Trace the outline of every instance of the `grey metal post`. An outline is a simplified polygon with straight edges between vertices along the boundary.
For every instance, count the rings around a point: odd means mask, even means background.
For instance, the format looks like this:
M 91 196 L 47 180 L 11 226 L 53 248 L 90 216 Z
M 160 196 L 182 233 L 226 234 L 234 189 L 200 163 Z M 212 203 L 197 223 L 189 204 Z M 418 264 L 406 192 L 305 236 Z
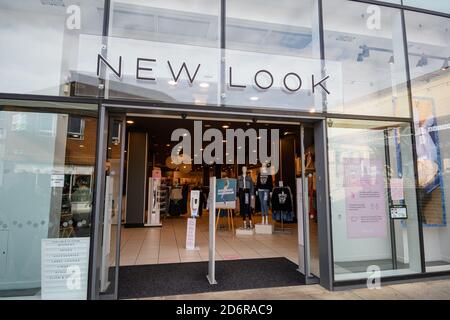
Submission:
M 210 284 L 212 285 L 217 283 L 215 279 L 215 217 L 216 205 L 215 201 L 216 185 L 216 177 L 211 177 L 210 179 L 209 198 L 210 196 L 209 211 L 209 252 L 208 273 L 207 278 Z

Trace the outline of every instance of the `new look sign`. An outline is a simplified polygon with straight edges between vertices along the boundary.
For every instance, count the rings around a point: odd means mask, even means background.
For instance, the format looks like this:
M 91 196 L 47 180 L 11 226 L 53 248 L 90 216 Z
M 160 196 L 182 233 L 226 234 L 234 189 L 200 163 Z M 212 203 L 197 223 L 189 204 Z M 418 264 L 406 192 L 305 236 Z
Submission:
M 109 97 L 116 98 L 133 97 L 171 103 L 226 106 L 242 106 L 256 108 L 268 108 L 287 109 L 297 111 L 320 112 L 323 97 L 335 99 L 340 91 L 333 85 L 340 76 L 339 66 L 328 64 L 325 70 L 323 61 L 292 56 L 213 48 L 188 45 L 120 38 L 108 38 L 108 44 L 104 51 L 96 36 L 85 35 L 81 38 L 83 51 L 83 55 L 89 54 L 88 63 L 83 63 L 80 73 L 88 73 L 91 78 L 105 78 Z

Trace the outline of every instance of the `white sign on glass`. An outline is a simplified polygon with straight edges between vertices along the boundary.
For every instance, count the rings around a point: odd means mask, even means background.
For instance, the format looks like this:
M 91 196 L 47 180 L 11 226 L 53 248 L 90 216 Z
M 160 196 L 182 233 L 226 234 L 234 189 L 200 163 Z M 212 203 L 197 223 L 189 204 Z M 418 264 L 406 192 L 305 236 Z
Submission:
M 51 177 L 51 186 L 52 188 L 57 187 L 64 187 L 64 175 L 62 174 L 52 174 Z
M 67 238 L 41 239 L 41 295 L 43 300 L 87 300 L 87 294 L 88 270 L 90 238 Z

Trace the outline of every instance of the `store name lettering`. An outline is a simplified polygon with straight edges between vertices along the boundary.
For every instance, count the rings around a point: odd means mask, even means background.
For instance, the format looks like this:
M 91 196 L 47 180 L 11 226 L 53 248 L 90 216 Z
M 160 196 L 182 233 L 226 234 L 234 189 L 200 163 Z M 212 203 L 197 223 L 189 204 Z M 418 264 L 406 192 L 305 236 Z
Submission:
M 187 75 L 187 80 L 192 86 L 201 68 L 201 64 L 198 64 L 190 70 L 186 62 L 181 63 L 181 67 L 177 68 L 167 59 L 167 66 L 170 71 L 173 81 L 177 84 L 183 72 Z M 157 59 L 141 58 L 136 58 L 136 64 L 135 79 L 143 81 L 156 81 L 156 76 L 150 76 L 150 73 L 154 72 L 153 68 L 149 67 L 147 63 L 155 63 Z M 275 79 L 273 75 L 269 70 L 259 69 L 253 76 L 253 84 L 260 90 L 267 90 L 273 87 Z M 288 72 L 280 79 L 284 89 L 291 93 L 299 91 L 303 86 L 304 80 L 297 72 Z M 123 57 L 119 55 L 118 63 L 115 67 L 105 58 L 100 54 L 98 54 L 97 61 L 97 77 L 101 79 L 101 66 L 102 64 L 114 74 L 118 79 L 122 79 L 123 69 Z M 313 73 L 310 79 L 310 87 L 313 94 L 319 89 L 328 96 L 330 93 L 326 86 L 326 82 L 331 76 L 323 76 L 317 79 Z M 228 88 L 243 89 L 247 88 L 247 85 L 238 83 L 233 77 L 233 67 L 229 66 L 227 72 Z

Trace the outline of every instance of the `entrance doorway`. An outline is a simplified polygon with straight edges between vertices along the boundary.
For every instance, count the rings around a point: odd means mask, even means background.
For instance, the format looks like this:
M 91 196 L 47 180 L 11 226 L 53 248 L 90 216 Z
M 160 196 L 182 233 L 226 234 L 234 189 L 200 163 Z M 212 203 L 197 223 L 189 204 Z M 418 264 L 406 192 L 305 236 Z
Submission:
M 103 236 L 102 259 L 100 292 L 120 298 L 132 298 L 202 292 L 214 290 L 232 290 L 304 284 L 319 276 L 318 220 L 314 132 L 314 126 L 308 123 L 272 121 L 267 120 L 190 118 L 129 114 L 121 117 L 110 116 L 105 166 L 105 195 Z M 215 211 L 217 277 L 218 285 L 211 286 L 206 279 L 208 255 L 209 221 L 209 178 L 236 180 L 235 201 L 230 209 Z M 195 250 L 186 249 L 187 222 L 192 216 L 191 193 L 196 190 L 200 194 L 196 217 Z M 230 131 L 235 135 L 230 140 Z M 182 144 L 188 140 L 190 145 Z

